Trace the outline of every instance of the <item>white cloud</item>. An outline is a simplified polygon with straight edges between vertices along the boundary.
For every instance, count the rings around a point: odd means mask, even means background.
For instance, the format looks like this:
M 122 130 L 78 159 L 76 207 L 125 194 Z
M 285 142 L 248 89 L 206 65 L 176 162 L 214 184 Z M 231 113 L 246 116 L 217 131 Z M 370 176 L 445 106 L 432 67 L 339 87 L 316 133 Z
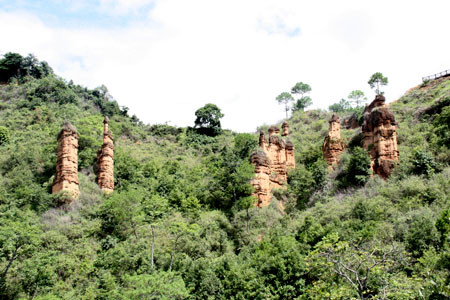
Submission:
M 447 38 L 447 20 L 445 15 L 450 7 L 448 1 L 431 0 L 425 5 L 423 1 L 381 1 L 369 5 L 362 1 L 228 0 L 224 1 L 202 0 L 157 0 L 153 9 L 148 12 L 151 23 L 141 22 L 119 29 L 91 28 L 87 29 L 51 28 L 37 16 L 22 12 L 0 12 L 0 33 L 2 40 L 0 51 L 17 51 L 24 54 L 31 52 L 50 63 L 59 75 L 90 87 L 105 84 L 121 105 L 129 106 L 131 112 L 147 123 L 162 123 L 169 120 L 172 125 L 193 125 L 195 110 L 208 102 L 216 103 L 224 112 L 223 127 L 241 131 L 253 131 L 259 124 L 276 122 L 284 116 L 283 108 L 275 102 L 275 96 L 284 91 L 288 91 L 298 80 L 311 84 L 314 106 L 324 108 L 344 97 L 353 89 L 362 89 L 372 98 L 367 82 L 372 73 L 379 71 L 389 77 L 390 83 L 386 90 L 387 99 L 395 99 L 408 89 L 419 83 L 421 77 L 450 67 L 450 42 Z M 151 1 L 102 0 L 102 8 L 109 13 L 140 13 Z M 298 28 L 301 34 L 288 34 Z
M 138 12 L 139 10 L 148 5 L 153 4 L 156 0 L 100 0 L 100 11 L 111 14 L 116 15 L 125 15 Z

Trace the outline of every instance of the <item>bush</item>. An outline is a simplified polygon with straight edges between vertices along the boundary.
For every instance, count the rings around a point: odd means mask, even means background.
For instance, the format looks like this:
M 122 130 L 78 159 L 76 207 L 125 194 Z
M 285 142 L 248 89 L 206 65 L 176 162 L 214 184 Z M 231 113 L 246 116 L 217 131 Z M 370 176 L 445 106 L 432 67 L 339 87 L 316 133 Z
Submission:
M 371 167 L 371 160 L 368 153 L 364 149 L 360 147 L 356 147 L 352 150 L 350 158 L 346 164 L 336 178 L 338 182 L 338 188 L 344 188 L 352 186 L 361 186 L 365 184 L 370 177 L 371 173 L 370 165 Z
M 447 145 L 447 147 L 450 143 L 450 106 L 447 106 L 442 109 L 442 112 L 438 115 L 436 117 L 433 122 L 435 129 L 436 134 L 439 138 L 438 144 L 443 145 Z
M 437 166 L 432 155 L 427 152 L 420 150 L 416 150 L 413 155 L 412 160 L 412 166 L 413 164 L 412 170 L 411 170 L 413 174 L 420 175 L 424 174 L 428 176 L 432 174 L 437 168 Z
M 411 252 L 413 256 L 417 258 L 422 256 L 423 252 L 430 247 L 434 247 L 438 246 L 439 242 L 439 235 L 434 222 L 430 213 L 427 213 L 426 211 L 416 216 L 415 215 L 410 227 L 409 231 L 406 236 L 407 250 Z
M 0 146 L 5 144 L 9 143 L 10 138 L 9 131 L 6 127 L 0 126 Z
M 288 189 L 290 193 L 294 194 L 297 199 L 297 208 L 304 209 L 309 201 L 310 197 L 314 191 L 316 186 L 316 183 L 311 172 L 303 165 L 299 165 L 296 169 L 289 172 L 288 177 L 288 181 L 289 185 Z

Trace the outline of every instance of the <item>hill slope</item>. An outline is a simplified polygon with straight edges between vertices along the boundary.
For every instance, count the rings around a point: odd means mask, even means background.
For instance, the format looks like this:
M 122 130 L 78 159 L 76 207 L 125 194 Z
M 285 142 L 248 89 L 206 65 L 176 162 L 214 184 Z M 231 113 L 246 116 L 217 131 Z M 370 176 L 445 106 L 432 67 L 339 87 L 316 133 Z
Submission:
M 450 184 L 449 151 L 445 131 L 450 93 L 450 80 L 442 79 L 414 89 L 390 105 L 400 125 L 398 132 L 401 162 L 390 179 L 368 178 L 364 186 L 344 186 L 339 180 L 352 161 L 357 161 L 358 129 L 341 131 L 349 146 L 337 170 L 329 175 L 321 156 L 321 148 L 331 114 L 324 111 L 295 112 L 290 121 L 298 169 L 290 174 L 287 189 L 275 193 L 276 198 L 285 202 L 286 212 L 279 211 L 277 204 L 258 210 L 251 206 L 249 181 L 254 172 L 247 159 L 256 146 L 256 135 L 225 132 L 216 137 L 203 136 L 190 128 L 177 128 L 165 125 L 145 125 L 117 105 L 104 87 L 89 90 L 51 75 L 41 78 L 26 78 L 24 82 L 0 85 L 0 128 L 4 137 L 0 149 L 0 298 L 7 299 L 345 299 L 447 299 L 449 295 L 450 268 L 449 231 Z M 79 130 L 80 199 L 71 206 L 57 207 L 61 197 L 49 193 L 55 170 L 56 158 L 56 137 L 64 120 L 68 120 Z M 115 138 L 115 192 L 110 196 L 103 195 L 95 184 L 94 170 L 96 151 L 101 145 L 103 115 L 110 115 L 110 128 Z

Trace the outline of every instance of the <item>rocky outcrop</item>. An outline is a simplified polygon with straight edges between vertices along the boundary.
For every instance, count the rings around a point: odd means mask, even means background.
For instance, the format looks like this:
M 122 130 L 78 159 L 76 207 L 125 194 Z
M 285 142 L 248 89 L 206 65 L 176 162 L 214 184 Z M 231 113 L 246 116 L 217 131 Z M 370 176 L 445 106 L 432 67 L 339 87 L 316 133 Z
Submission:
M 65 122 L 58 136 L 57 158 L 56 173 L 52 187 L 52 194 L 60 192 L 66 192 L 70 199 L 71 200 L 78 198 L 79 194 L 78 165 L 78 135 L 76 129 L 69 122 Z
M 280 130 L 277 126 L 271 126 L 269 129 L 269 138 L 267 143 L 264 132 L 260 132 L 259 144 L 260 150 L 253 153 L 250 158 L 251 163 L 255 166 L 255 177 L 252 181 L 252 184 L 255 189 L 254 195 L 258 200 L 255 206 L 262 207 L 269 205 L 272 197 L 272 190 L 275 188 L 281 188 L 287 180 L 287 173 L 289 168 L 295 168 L 295 164 L 294 147 L 293 143 L 288 140 L 289 132 L 289 125 L 285 122 L 282 126 L 282 137 L 279 136 Z
M 343 120 L 343 128 L 348 129 L 355 129 L 360 127 L 359 123 L 358 125 L 358 120 L 356 115 L 355 113 L 348 117 Z
M 111 133 L 108 128 L 109 118 L 106 116 L 104 120 L 104 127 L 103 144 L 101 149 L 97 153 L 97 166 L 98 168 L 96 181 L 98 185 L 103 191 L 107 193 L 111 193 L 114 189 L 114 147 L 113 138 Z
M 340 134 L 340 122 L 339 117 L 334 113 L 329 122 L 329 131 L 325 139 L 322 147 L 324 160 L 328 163 L 330 169 L 333 170 L 334 166 L 338 164 L 340 155 L 341 155 L 344 149 L 344 144 Z
M 399 155 L 396 130 L 397 126 L 393 113 L 389 111 L 385 103 L 385 97 L 381 95 L 377 95 L 374 101 L 364 109 L 364 122 L 362 127 L 363 139 L 363 147 L 369 152 L 371 159 L 371 166 L 373 173 L 378 175 L 383 178 L 389 177 L 392 169 L 398 161 Z
M 270 179 L 271 172 L 269 159 L 264 151 L 257 151 L 251 154 L 250 161 L 255 167 L 255 176 L 252 181 L 252 184 L 255 190 L 255 195 L 258 199 L 257 206 L 264 206 L 269 204 L 272 196 L 271 192 Z

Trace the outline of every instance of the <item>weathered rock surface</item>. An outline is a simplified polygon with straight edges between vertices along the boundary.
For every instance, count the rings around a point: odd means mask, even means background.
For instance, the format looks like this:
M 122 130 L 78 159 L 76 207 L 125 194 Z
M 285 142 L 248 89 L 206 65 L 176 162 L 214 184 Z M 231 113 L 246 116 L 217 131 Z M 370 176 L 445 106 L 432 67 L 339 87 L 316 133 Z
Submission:
M 101 149 L 97 153 L 97 161 L 98 171 L 96 180 L 98 185 L 104 192 L 109 193 L 114 190 L 114 147 L 113 138 L 111 133 L 108 128 L 109 120 L 106 115 L 104 122 L 104 129 L 103 144 Z
M 324 160 L 328 163 L 330 169 L 334 169 L 334 166 L 338 164 L 340 155 L 341 155 L 344 149 L 344 144 L 340 134 L 340 122 L 339 117 L 334 113 L 329 122 L 329 131 L 327 135 L 324 140 L 323 146 L 322 147 Z
M 271 126 L 269 129 L 269 140 L 267 143 L 264 132 L 261 132 L 259 140 L 260 150 L 253 153 L 250 158 L 251 163 L 255 166 L 255 177 L 252 182 L 255 189 L 255 193 L 254 195 L 259 199 L 255 206 L 262 207 L 269 205 L 272 197 L 272 190 L 275 188 L 281 188 L 287 180 L 287 171 L 291 168 L 295 168 L 295 164 L 294 147 L 293 143 L 288 140 L 289 132 L 289 125 L 285 122 L 282 127 L 283 129 L 282 134 L 283 138 L 279 136 L 280 130 L 277 126 Z
M 343 122 L 343 128 L 348 129 L 355 129 L 360 127 L 358 123 L 357 117 L 356 114 L 353 114 L 349 117 L 344 119 Z
M 56 173 L 52 187 L 52 194 L 60 192 L 66 192 L 71 197 L 70 201 L 79 197 L 78 163 L 78 135 L 76 129 L 70 123 L 66 122 L 63 126 L 62 129 L 58 135 L 57 160 L 56 169 Z
M 385 103 L 385 97 L 381 95 L 377 95 L 375 99 L 364 111 L 364 122 L 362 127 L 363 137 L 363 147 L 369 152 L 372 161 L 371 166 L 373 173 L 378 175 L 383 178 L 389 177 L 392 169 L 398 161 L 399 155 L 396 130 L 397 126 L 393 113 L 389 111 Z

